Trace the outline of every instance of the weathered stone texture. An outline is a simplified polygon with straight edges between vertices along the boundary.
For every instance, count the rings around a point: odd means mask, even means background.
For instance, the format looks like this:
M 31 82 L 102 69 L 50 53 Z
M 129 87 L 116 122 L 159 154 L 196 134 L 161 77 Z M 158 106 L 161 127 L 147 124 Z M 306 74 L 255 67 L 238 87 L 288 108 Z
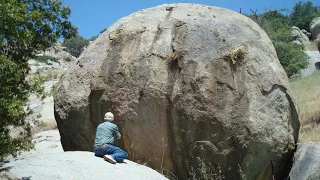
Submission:
M 183 180 L 193 173 L 200 177 L 205 175 L 200 172 L 204 165 L 216 172 L 221 168 L 221 175 L 228 179 L 240 179 L 239 166 L 248 179 L 264 179 L 271 176 L 270 160 L 276 161 L 276 178 L 284 175 L 298 137 L 299 125 L 298 116 L 294 102 L 292 101 L 288 79 L 277 57 L 274 47 L 264 31 L 250 19 L 235 12 L 222 8 L 191 4 L 170 4 L 142 10 L 120 20 L 108 29 L 83 52 L 77 65 L 70 70 L 60 81 L 54 96 L 55 100 L 55 114 L 64 150 L 92 150 L 96 126 L 102 121 L 104 112 L 111 111 L 115 113 L 115 122 L 119 125 L 123 138 L 120 144 L 129 154 L 131 159 L 148 165 L 163 172 L 171 171 Z

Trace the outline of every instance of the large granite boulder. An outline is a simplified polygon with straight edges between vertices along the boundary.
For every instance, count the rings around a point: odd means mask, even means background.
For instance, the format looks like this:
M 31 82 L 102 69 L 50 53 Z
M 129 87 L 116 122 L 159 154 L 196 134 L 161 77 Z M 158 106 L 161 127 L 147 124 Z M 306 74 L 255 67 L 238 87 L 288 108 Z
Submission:
M 312 38 L 315 39 L 316 39 L 317 35 L 320 34 L 320 17 L 316 17 L 318 18 L 314 18 L 311 22 L 309 26 L 310 27 L 310 31 L 312 35 Z
M 294 163 L 292 168 L 290 172 L 290 180 L 319 180 L 320 178 L 320 143 L 318 142 L 307 142 L 299 145 L 294 157 Z
M 97 125 L 102 122 L 104 113 L 111 110 L 115 115 L 115 123 L 118 124 L 123 137 L 119 145 L 127 151 L 130 159 L 147 165 L 164 173 L 171 172 L 180 179 L 199 178 L 218 176 L 228 179 L 240 179 L 241 174 L 250 179 L 265 179 L 271 176 L 272 171 L 270 165 L 272 159 L 275 163 L 275 172 L 277 179 L 288 174 L 288 166 L 298 137 L 299 121 L 296 107 L 292 99 L 287 76 L 278 59 L 272 43 L 264 31 L 252 20 L 238 13 L 222 8 L 192 4 L 170 4 L 142 10 L 120 20 L 103 33 L 82 53 L 76 66 L 69 70 L 60 81 L 54 95 L 55 105 L 55 114 L 64 150 L 68 151 L 79 150 L 92 150 Z
M 294 26 L 290 29 L 292 30 L 291 32 L 292 36 L 296 43 L 301 44 L 309 44 L 310 42 L 308 36 L 304 33 L 303 33 L 298 27 Z

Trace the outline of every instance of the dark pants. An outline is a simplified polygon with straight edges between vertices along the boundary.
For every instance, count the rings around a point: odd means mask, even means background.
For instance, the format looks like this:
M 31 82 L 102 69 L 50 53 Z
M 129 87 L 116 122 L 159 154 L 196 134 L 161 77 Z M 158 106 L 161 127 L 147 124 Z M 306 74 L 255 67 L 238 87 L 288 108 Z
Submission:
M 108 145 L 106 146 L 95 150 L 95 156 L 102 157 L 105 155 L 109 155 L 112 156 L 112 157 L 115 161 L 119 163 L 119 162 L 123 162 L 123 160 L 128 158 L 128 154 L 126 152 L 119 148 L 115 146 L 111 145 Z

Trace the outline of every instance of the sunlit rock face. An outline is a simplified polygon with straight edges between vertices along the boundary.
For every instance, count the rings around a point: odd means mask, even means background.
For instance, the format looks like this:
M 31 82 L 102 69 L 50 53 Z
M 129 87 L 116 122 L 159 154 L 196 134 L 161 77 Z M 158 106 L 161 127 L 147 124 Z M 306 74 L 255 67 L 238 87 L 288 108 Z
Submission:
M 55 114 L 64 150 L 92 150 L 97 125 L 102 122 L 104 113 L 111 111 L 115 114 L 115 122 L 119 127 L 123 137 L 118 145 L 128 152 L 131 160 L 145 164 L 166 174 L 170 171 L 182 180 L 192 177 L 219 176 L 228 179 L 239 179 L 242 174 L 248 179 L 264 179 L 271 176 L 270 161 L 274 162 L 276 179 L 283 177 L 287 172 L 294 147 L 298 137 L 299 123 L 296 107 L 292 99 L 287 77 L 277 57 L 274 47 L 266 34 L 258 25 L 248 18 L 235 12 L 222 8 L 192 4 L 169 4 L 139 11 L 121 19 L 93 41 L 81 56 L 78 62 L 60 81 L 54 96 L 55 100 Z

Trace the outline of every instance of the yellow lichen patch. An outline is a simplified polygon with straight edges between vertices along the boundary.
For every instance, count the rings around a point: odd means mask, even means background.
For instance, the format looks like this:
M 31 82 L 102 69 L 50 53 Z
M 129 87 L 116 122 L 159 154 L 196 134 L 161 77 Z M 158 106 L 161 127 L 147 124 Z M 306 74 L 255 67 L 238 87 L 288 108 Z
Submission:
M 117 34 L 115 33 L 111 34 L 109 36 L 110 41 L 111 40 L 115 40 L 117 38 Z
M 244 46 L 240 46 L 231 51 L 230 57 L 233 64 L 236 64 L 237 61 L 244 59 L 245 51 Z
M 294 150 L 295 148 L 294 144 L 291 142 L 289 142 L 287 146 L 288 150 Z
M 117 29 L 116 31 L 109 34 L 109 38 L 111 41 L 117 39 L 122 31 L 124 30 L 121 29 Z
M 146 27 L 137 27 L 136 29 L 136 33 L 140 34 L 141 33 L 145 32 L 146 31 Z

